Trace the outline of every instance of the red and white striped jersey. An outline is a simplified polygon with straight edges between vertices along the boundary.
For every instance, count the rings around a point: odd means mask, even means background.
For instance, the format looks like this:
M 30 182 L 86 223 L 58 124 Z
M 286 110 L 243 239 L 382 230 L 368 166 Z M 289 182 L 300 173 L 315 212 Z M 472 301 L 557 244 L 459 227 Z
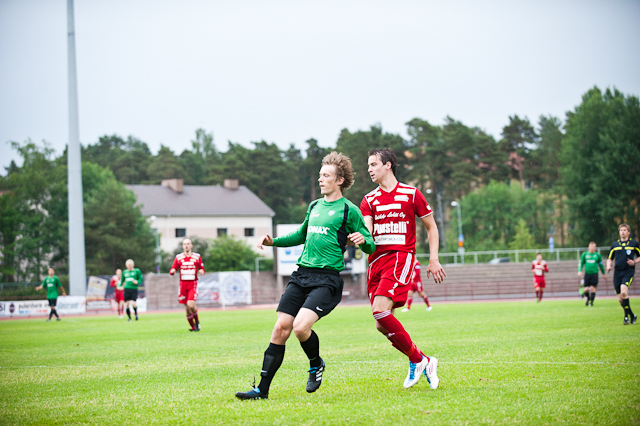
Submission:
M 379 187 L 364 196 L 360 208 L 364 217 L 373 217 L 373 234 L 376 250 L 369 258 L 370 263 L 383 254 L 394 251 L 415 253 L 416 233 L 416 217 L 423 218 L 433 213 L 423 194 L 416 188 L 399 182 L 391 192 L 385 192 Z
M 532 263 L 532 269 L 534 276 L 544 276 L 545 272 L 549 272 L 548 268 L 547 263 L 544 259 L 543 261 L 539 262 L 535 259 Z
M 180 281 L 198 281 L 198 270 L 203 269 L 204 271 L 204 268 L 201 256 L 197 253 L 191 253 L 191 255 L 187 257 L 184 253 L 180 253 L 175 257 L 172 268 L 180 270 Z

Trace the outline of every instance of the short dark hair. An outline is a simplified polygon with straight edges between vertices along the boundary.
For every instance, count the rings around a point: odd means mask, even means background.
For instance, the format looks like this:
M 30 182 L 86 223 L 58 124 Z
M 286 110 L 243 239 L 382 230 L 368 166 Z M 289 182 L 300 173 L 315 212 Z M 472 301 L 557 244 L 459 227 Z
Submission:
M 395 176 L 398 163 L 397 158 L 395 154 L 391 149 L 387 148 L 374 148 L 369 151 L 368 154 L 370 156 L 374 155 L 379 156 L 381 161 L 383 165 L 389 162 L 391 163 L 391 169 Z

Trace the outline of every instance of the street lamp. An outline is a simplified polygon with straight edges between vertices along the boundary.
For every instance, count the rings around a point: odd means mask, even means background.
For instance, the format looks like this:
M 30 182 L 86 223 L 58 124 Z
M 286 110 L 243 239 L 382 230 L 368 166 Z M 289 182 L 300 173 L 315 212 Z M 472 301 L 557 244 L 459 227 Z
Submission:
M 156 248 L 155 246 L 156 260 L 156 273 L 160 273 L 160 264 L 161 258 L 160 260 L 159 239 L 159 233 L 156 227 L 151 229 L 154 231 L 154 237 Z M 152 223 L 156 223 L 155 222 L 157 218 L 154 214 L 149 218 Z
M 459 230 L 458 241 L 459 248 L 458 251 L 461 256 L 462 263 L 464 263 L 464 237 L 462 231 L 461 212 L 461 208 L 460 203 L 456 201 L 452 201 L 450 206 L 457 207 L 458 219 L 458 226 Z

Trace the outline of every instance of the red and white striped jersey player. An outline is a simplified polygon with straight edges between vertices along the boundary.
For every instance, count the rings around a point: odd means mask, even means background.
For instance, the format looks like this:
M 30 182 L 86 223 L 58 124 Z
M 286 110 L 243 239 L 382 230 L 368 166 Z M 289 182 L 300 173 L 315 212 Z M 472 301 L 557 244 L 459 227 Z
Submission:
M 190 331 L 200 331 L 200 324 L 197 309 L 195 305 L 197 298 L 197 287 L 198 275 L 203 275 L 205 272 L 201 256 L 197 253 L 192 252 L 193 245 L 190 239 L 185 239 L 182 244 L 184 252 L 175 256 L 172 268 L 169 272 L 172 276 L 177 271 L 175 270 L 180 269 L 180 286 L 179 303 L 185 305 L 187 319 L 191 327 Z
M 431 258 L 427 271 L 427 279 L 432 273 L 436 283 L 440 283 L 446 275 L 438 260 L 439 234 L 431 209 L 424 196 L 417 188 L 397 182 L 395 175 L 397 160 L 395 154 L 389 148 L 369 150 L 368 171 L 373 182 L 380 186 L 366 195 L 361 202 L 361 210 L 366 224 L 373 236 L 376 247 L 375 252 L 369 256 L 369 268 L 367 274 L 367 288 L 377 329 L 388 338 L 394 347 L 409 357 L 409 371 L 404 383 L 404 388 L 409 388 L 418 382 L 423 372 L 425 372 L 431 388 L 437 389 L 439 381 L 437 374 L 437 358 L 428 357 L 418 348 L 402 325 L 394 315 L 395 308 L 403 306 L 406 302 L 415 263 L 416 223 L 416 216 L 420 218 L 428 233 Z
M 546 287 L 545 276 L 545 272 L 549 272 L 547 262 L 542 258 L 542 254 L 538 253 L 535 260 L 532 262 L 531 269 L 533 273 L 534 290 L 536 294 L 537 302 L 540 302 L 542 298 L 544 289 Z

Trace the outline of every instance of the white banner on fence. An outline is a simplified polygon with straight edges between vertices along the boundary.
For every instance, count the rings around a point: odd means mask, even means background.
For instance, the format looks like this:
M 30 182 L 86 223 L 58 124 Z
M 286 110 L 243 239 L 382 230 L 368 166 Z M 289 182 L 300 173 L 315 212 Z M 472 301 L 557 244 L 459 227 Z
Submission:
M 198 297 L 197 301 L 198 305 L 215 304 L 231 305 L 240 304 L 252 304 L 251 287 L 251 274 L 248 270 L 238 272 L 221 272 L 210 274 L 206 274 L 198 279 Z
M 24 316 L 47 315 L 49 312 L 49 305 L 47 300 L 32 300 L 28 301 L 6 301 L 0 302 L 2 305 L 3 316 Z
M 86 312 L 86 296 L 61 296 L 63 297 L 58 297 L 57 302 L 56 310 L 61 314 L 81 314 Z

